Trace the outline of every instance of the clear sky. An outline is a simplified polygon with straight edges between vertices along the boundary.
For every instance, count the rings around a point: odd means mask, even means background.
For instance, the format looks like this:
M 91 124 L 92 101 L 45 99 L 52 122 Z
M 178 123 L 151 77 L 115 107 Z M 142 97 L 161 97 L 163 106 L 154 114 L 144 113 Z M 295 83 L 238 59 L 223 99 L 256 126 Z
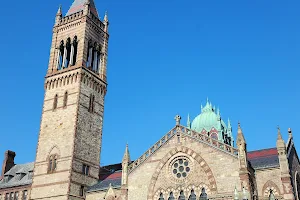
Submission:
M 237 124 L 240 120 L 248 145 L 249 150 L 273 147 L 276 145 L 277 132 L 276 127 L 280 125 L 283 136 L 286 140 L 288 126 L 293 129 L 296 146 L 300 147 L 299 123 L 300 119 L 299 69 L 300 63 L 300 1 L 296 0 L 285 1 L 279 0 L 218 0 L 180 0 L 95 0 L 96 5 L 101 16 L 108 10 L 110 23 L 109 59 L 108 70 L 108 90 L 105 107 L 103 142 L 101 165 L 121 162 L 127 141 L 133 160 L 140 156 L 175 125 L 174 116 L 179 113 L 185 126 L 188 113 L 194 118 L 200 113 L 200 105 L 205 103 L 207 96 L 220 110 L 224 120 L 231 119 L 235 138 L 237 130 Z M 35 0 L 19 1 L 2 1 L 0 16 L 2 20 L 0 35 L 1 76 L 0 81 L 2 95 L 0 99 L 1 108 L 0 123 L 1 127 L 0 160 L 3 160 L 4 151 L 8 149 L 17 151 L 16 163 L 34 162 L 40 122 L 44 92 L 44 77 L 46 73 L 54 19 L 58 7 L 61 3 L 65 14 L 73 0 L 55 0 L 47 1 Z

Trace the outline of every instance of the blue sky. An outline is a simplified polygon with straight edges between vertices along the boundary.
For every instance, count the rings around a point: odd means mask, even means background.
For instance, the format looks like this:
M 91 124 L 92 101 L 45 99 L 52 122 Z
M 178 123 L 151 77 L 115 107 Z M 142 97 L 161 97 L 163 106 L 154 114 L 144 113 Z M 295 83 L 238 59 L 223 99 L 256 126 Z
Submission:
M 136 159 L 171 129 L 175 125 L 174 116 L 179 113 L 182 117 L 182 124 L 186 124 L 186 119 L 189 112 L 193 119 L 200 113 L 200 105 L 205 103 L 207 96 L 220 110 L 224 120 L 231 119 L 235 137 L 237 130 L 237 122 L 240 120 L 248 145 L 249 150 L 274 147 L 276 143 L 277 131 L 275 126 L 280 125 L 283 136 L 286 140 L 288 126 L 293 129 L 296 146 L 300 145 L 299 127 L 300 99 L 299 89 L 300 43 L 300 1 L 262 0 L 201 1 L 197 0 L 180 1 L 176 0 L 153 0 L 149 1 L 131 0 L 95 0 L 96 5 L 101 16 L 108 10 L 110 22 L 110 31 L 108 75 L 108 90 L 105 107 L 103 142 L 101 165 L 121 162 L 126 143 L 128 142 L 132 158 Z M 2 94 L 0 100 L 2 106 L 0 118 L 1 129 L 0 160 L 3 160 L 4 151 L 9 149 L 17 152 L 16 162 L 21 163 L 34 161 L 40 123 L 44 91 L 43 84 L 46 72 L 54 20 L 58 5 L 61 3 L 65 14 L 72 2 L 71 0 L 55 0 L 49 1 L 32 0 L 15 2 L 3 1 L 0 16 L 2 20 L 0 57 L 2 75 L 0 81 Z

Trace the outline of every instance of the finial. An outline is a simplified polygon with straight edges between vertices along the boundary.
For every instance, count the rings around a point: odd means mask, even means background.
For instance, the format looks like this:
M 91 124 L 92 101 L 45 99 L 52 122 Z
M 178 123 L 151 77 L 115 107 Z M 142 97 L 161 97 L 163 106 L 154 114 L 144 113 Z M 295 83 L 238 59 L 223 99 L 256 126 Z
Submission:
M 187 126 L 189 128 L 191 128 L 190 115 L 188 113 Z
M 107 22 L 108 22 L 108 12 L 107 11 L 105 12 L 104 21 Z
M 60 15 L 62 15 L 62 5 L 60 4 L 57 12 L 57 16 Z
M 177 115 L 175 116 L 176 124 L 176 125 L 180 125 L 181 116 Z
M 203 110 L 203 105 L 201 103 L 201 114 Z
M 278 140 L 282 140 L 282 137 L 279 125 L 277 126 L 278 134 Z
M 228 128 L 231 128 L 231 123 L 229 117 L 228 120 Z
M 288 128 L 289 138 L 293 138 L 292 131 L 292 129 L 290 128 Z
M 207 96 L 207 103 L 209 103 L 209 98 Z
M 86 0 L 85 5 L 90 5 L 90 0 Z
M 220 116 L 220 111 L 219 106 L 217 110 L 217 115 Z

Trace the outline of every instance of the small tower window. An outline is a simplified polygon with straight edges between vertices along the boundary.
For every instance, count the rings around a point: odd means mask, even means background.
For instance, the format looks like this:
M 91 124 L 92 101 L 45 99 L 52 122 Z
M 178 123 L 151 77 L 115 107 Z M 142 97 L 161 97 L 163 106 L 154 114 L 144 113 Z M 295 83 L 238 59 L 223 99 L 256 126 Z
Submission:
M 52 173 L 56 171 L 57 165 L 57 156 L 55 155 L 51 155 L 49 158 L 49 160 L 48 173 Z
M 80 196 L 84 196 L 84 186 L 81 186 L 80 189 L 79 194 Z
M 94 111 L 94 98 L 95 98 L 93 94 L 90 95 L 89 104 L 89 110 L 88 108 L 89 112 L 93 113 Z
M 26 190 L 24 190 L 23 193 L 22 200 L 27 200 L 28 191 Z
M 68 99 L 68 92 L 66 91 L 64 95 L 63 107 L 65 107 L 63 108 L 67 107 Z
M 90 167 L 88 165 L 84 164 L 83 163 L 82 172 L 84 175 L 89 175 L 89 171 Z
M 19 192 L 15 192 L 15 195 L 14 200 L 18 200 L 19 196 Z
M 58 95 L 56 94 L 54 98 L 53 105 L 53 110 L 56 110 L 57 109 L 58 99 Z

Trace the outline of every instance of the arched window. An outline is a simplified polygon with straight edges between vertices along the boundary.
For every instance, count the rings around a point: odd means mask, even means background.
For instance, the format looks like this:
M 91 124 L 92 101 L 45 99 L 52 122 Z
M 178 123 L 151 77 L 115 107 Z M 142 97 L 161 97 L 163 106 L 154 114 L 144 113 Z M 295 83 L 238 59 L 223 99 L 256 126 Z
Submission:
M 97 43 L 95 42 L 92 48 L 92 52 L 91 67 L 94 72 L 95 71 L 95 67 L 97 60 Z
M 205 189 L 206 188 L 202 188 L 201 195 L 200 193 L 200 198 L 198 199 L 203 200 L 207 200 L 207 195 Z
M 93 49 L 92 42 L 91 39 L 88 43 L 88 47 L 87 52 L 88 50 L 87 55 L 87 59 L 86 66 L 90 69 L 91 69 L 92 59 Z
M 64 95 L 63 107 L 65 107 L 63 108 L 67 107 L 68 97 L 68 92 L 66 91 Z
M 193 189 L 191 192 L 191 195 L 190 195 L 188 200 L 196 200 L 197 199 L 195 194 Z
M 185 200 L 185 196 L 183 191 L 180 191 L 180 194 L 178 200 Z
M 163 193 L 160 193 L 160 195 L 159 200 L 164 200 Z
M 168 200 L 175 200 L 173 193 L 174 192 L 170 192 L 170 194 Z
M 53 110 L 56 110 L 57 109 L 58 99 L 58 95 L 56 94 L 53 101 Z
M 275 196 L 273 192 L 273 190 L 270 190 L 269 200 L 275 200 Z
M 62 68 L 64 53 L 64 41 L 62 41 L 61 40 L 60 45 L 58 49 L 58 54 L 57 65 L 57 69 L 59 70 L 63 69 Z
M 93 113 L 94 111 L 94 98 L 95 98 L 93 94 L 90 95 L 89 106 L 89 110 L 88 108 L 89 112 Z
M 75 36 L 73 40 L 73 45 L 72 43 L 73 47 L 72 45 L 73 51 L 72 50 L 73 55 L 71 55 L 72 57 L 71 61 L 72 60 L 71 66 L 72 64 L 72 66 L 76 64 L 77 57 L 78 45 L 77 36 Z
M 66 44 L 66 53 L 67 53 L 65 57 L 65 59 L 64 66 L 62 67 L 67 68 L 68 68 L 68 67 L 70 63 L 71 49 L 71 40 L 72 39 L 68 38 Z
M 52 173 L 56 171 L 57 165 L 57 156 L 55 155 L 51 155 L 49 158 L 49 160 L 48 173 Z

